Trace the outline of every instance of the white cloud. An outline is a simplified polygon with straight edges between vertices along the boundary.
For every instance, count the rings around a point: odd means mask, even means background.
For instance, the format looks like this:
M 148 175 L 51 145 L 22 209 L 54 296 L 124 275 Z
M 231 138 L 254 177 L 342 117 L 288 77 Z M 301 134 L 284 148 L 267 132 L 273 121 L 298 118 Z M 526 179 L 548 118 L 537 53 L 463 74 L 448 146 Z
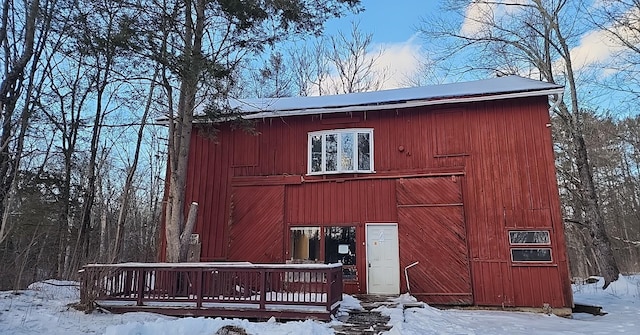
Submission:
M 464 36 L 473 37 L 478 37 L 489 29 L 492 23 L 500 21 L 507 15 L 512 15 L 523 8 L 522 5 L 528 2 L 527 0 L 501 0 L 489 1 L 476 0 L 470 2 L 465 11 L 465 18 L 459 32 Z M 573 68 L 577 71 L 596 64 L 601 64 L 615 61 L 615 55 L 626 50 L 625 46 L 611 36 L 611 32 L 604 30 L 592 30 L 581 37 L 578 45 L 570 50 Z M 609 26 L 611 29 L 621 36 L 635 44 L 640 44 L 640 36 L 637 32 L 638 27 L 634 30 L 624 27 Z M 626 13 L 626 21 L 633 23 L 640 22 L 640 8 L 633 8 Z M 607 5 L 608 1 L 602 0 L 595 0 L 591 7 L 591 11 L 596 11 Z M 555 65 L 562 72 L 563 63 L 560 59 Z M 603 71 L 603 75 L 611 74 L 611 71 Z
M 588 66 L 608 60 L 614 53 L 621 50 L 621 46 L 616 46 L 609 37 L 608 32 L 601 30 L 594 30 L 584 35 L 580 40 L 580 44 L 570 50 L 571 57 L 574 70 L 579 70 Z
M 616 35 L 634 45 L 640 44 L 640 35 L 638 32 L 638 26 L 631 29 L 627 26 L 619 24 L 614 24 L 604 29 L 591 31 L 581 37 L 579 45 L 570 50 L 574 70 L 579 70 L 591 65 L 616 62 L 616 55 L 629 49 L 614 35 Z M 625 21 L 625 24 L 639 24 L 640 12 L 640 8 L 634 8 L 625 13 L 625 17 L 619 21 Z M 616 71 L 603 71 L 603 75 L 610 75 Z
M 521 5 L 525 4 L 528 0 L 508 0 L 502 1 L 498 0 L 490 1 L 479 1 L 477 0 L 470 3 L 465 10 L 465 18 L 461 27 L 460 32 L 462 35 L 472 37 L 482 33 L 486 31 L 487 26 L 491 26 L 492 22 L 499 20 L 502 16 L 512 14 L 522 9 Z
M 365 54 L 365 64 L 374 59 L 373 67 L 370 74 L 365 81 L 379 84 L 371 89 L 380 90 L 407 87 L 410 80 L 420 72 L 425 55 L 420 45 L 417 33 L 406 41 L 395 43 L 381 43 L 373 45 L 370 51 Z M 334 94 L 343 91 L 338 74 L 334 74 L 329 76 L 324 82 L 323 87 L 324 94 Z M 313 95 L 317 95 L 317 92 L 312 92 Z
M 376 46 L 377 51 L 371 54 L 376 55 L 380 52 L 380 56 L 375 63 L 375 67 L 377 74 L 385 74 L 386 79 L 381 87 L 384 89 L 406 87 L 407 78 L 411 78 L 418 73 L 425 55 L 415 35 L 406 41 L 398 43 L 384 44 L 380 44 Z
M 465 36 L 473 36 L 484 30 L 487 22 L 490 22 L 494 19 L 495 11 L 497 4 L 493 3 L 488 3 L 480 1 L 472 1 L 467 7 L 465 11 L 465 19 L 460 29 L 460 33 Z

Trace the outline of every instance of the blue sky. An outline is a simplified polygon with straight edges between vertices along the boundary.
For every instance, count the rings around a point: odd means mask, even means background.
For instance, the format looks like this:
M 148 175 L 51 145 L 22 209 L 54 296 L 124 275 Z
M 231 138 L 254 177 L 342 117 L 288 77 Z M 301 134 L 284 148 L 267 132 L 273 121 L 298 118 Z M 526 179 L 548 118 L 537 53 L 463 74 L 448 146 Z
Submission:
M 351 15 L 330 21 L 326 27 L 328 33 L 332 33 L 340 29 L 349 30 L 352 21 L 360 22 L 360 26 L 362 30 L 373 34 L 374 41 L 378 43 L 391 43 L 404 42 L 410 39 L 416 33 L 415 26 L 419 24 L 421 17 L 438 9 L 439 1 L 429 0 L 361 0 L 365 10 L 357 15 Z
M 375 72 L 384 73 L 384 84 L 382 89 L 386 89 L 410 86 L 415 86 L 414 80 L 422 67 L 421 62 L 428 58 L 424 49 L 424 42 L 415 29 L 420 23 L 422 17 L 432 14 L 439 9 L 440 1 L 432 0 L 362 0 L 364 11 L 328 21 L 325 27 L 325 36 L 335 35 L 340 31 L 348 35 L 352 28 L 352 23 L 358 23 L 360 32 L 373 35 L 373 41 L 370 52 L 371 57 L 379 57 L 376 61 Z
M 364 11 L 356 15 L 352 14 L 338 19 L 331 20 L 326 24 L 325 35 L 333 35 L 340 30 L 349 34 L 352 22 L 357 22 L 362 33 L 372 33 L 374 45 L 369 53 L 373 58 L 381 52 L 382 56 L 376 61 L 377 73 L 386 73 L 383 89 L 475 79 L 463 77 L 469 74 L 441 73 L 429 61 L 430 45 L 416 32 L 416 27 L 420 25 L 422 17 L 448 15 L 440 10 L 444 0 L 362 0 Z M 610 62 L 623 47 L 611 43 L 605 31 L 597 29 L 586 31 L 577 39 L 572 41 L 571 52 L 574 70 L 579 71 L 585 70 L 590 73 L 596 73 L 600 80 L 606 79 L 610 73 L 592 68 L 598 64 Z M 480 29 L 478 21 L 488 13 L 495 13 L 497 19 L 507 11 L 499 9 L 509 3 L 519 3 L 519 0 L 497 0 L 488 2 L 468 2 L 464 11 L 469 19 L 461 22 L 460 33 L 466 34 Z M 607 105 L 611 99 L 589 93 L 589 96 L 582 101 L 597 106 Z M 604 3 L 600 0 L 592 0 L 589 9 L 595 11 Z

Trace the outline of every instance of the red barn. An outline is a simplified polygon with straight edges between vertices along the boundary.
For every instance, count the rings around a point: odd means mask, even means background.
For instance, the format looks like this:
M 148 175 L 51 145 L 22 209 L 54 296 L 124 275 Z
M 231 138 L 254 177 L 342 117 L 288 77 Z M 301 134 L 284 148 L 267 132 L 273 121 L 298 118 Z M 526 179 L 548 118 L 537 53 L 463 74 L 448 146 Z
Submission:
M 192 136 L 185 201 L 200 203 L 195 233 L 201 238 L 201 261 L 247 261 L 259 263 L 344 263 L 344 290 L 349 293 L 394 294 L 409 292 L 419 299 L 431 304 L 542 308 L 548 304 L 556 313 L 570 313 L 572 298 L 550 132 L 549 95 L 562 95 L 562 86 L 512 76 L 471 82 L 331 96 L 243 100 L 234 102 L 255 124 L 256 136 L 223 124 L 214 138 L 206 124 L 199 124 Z

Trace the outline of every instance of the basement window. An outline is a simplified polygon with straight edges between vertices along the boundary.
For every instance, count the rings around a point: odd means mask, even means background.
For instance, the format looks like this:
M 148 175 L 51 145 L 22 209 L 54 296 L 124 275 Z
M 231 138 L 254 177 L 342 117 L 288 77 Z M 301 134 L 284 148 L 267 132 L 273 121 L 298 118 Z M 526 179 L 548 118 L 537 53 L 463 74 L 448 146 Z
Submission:
M 513 231 L 509 231 L 509 242 L 511 246 L 510 250 L 512 262 L 528 262 L 532 263 L 541 262 L 547 263 L 552 261 L 552 251 L 550 247 L 541 247 L 544 246 L 550 246 L 551 243 L 549 231 L 539 230 L 515 230 Z
M 308 174 L 312 175 L 323 174 L 352 173 L 370 173 L 374 172 L 373 161 L 373 129 L 341 129 L 337 130 L 332 130 L 312 132 L 308 134 Z

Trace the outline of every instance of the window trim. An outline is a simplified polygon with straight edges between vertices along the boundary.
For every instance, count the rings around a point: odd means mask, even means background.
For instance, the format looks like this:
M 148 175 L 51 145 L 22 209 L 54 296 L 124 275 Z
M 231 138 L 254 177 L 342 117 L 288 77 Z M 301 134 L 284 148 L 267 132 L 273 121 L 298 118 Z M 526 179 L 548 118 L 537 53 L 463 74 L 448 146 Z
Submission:
M 355 243 L 353 252 L 355 253 L 355 264 L 348 265 L 342 264 L 343 269 L 349 269 L 354 271 L 354 278 L 343 278 L 343 281 L 349 283 L 358 282 L 360 277 L 358 267 L 360 266 L 357 256 L 360 251 L 358 246 L 359 240 L 358 238 L 359 234 L 358 230 L 360 226 L 358 223 L 342 222 L 344 223 L 314 224 L 300 224 L 288 223 L 288 247 L 285 253 L 285 258 L 287 262 L 300 262 L 304 265 L 304 262 L 320 264 L 326 264 L 326 239 L 327 228 L 339 227 L 344 228 L 355 227 Z M 319 229 L 318 241 L 319 243 L 319 258 L 316 260 L 302 260 L 293 258 L 293 254 L 291 238 L 292 230 L 315 229 Z
M 537 247 L 531 246 L 533 247 L 524 247 L 510 248 L 510 254 L 512 263 L 520 264 L 524 263 L 529 264 L 546 264 L 553 263 L 553 251 L 551 247 Z M 518 250 L 539 250 L 542 249 L 549 250 L 549 260 L 514 260 L 514 256 L 513 251 Z
M 509 230 L 508 232 L 509 244 L 512 246 L 550 246 L 551 244 L 551 235 L 550 231 L 542 229 L 540 230 L 531 230 L 522 229 L 518 230 Z M 547 234 L 548 238 L 548 242 L 538 243 L 527 243 L 513 242 L 511 238 L 511 233 L 513 233 L 514 232 L 525 232 L 530 233 L 543 232 Z
M 308 133 L 307 154 L 307 175 L 345 174 L 346 173 L 375 173 L 374 162 L 374 139 L 373 128 L 349 128 L 345 129 L 334 129 L 310 132 Z M 342 142 L 341 143 L 342 134 L 354 134 L 354 143 L 353 164 L 354 170 L 345 170 L 341 169 Z M 337 145 L 337 162 L 336 171 L 326 171 L 326 135 L 338 134 Z M 358 138 L 358 134 L 369 134 L 369 169 L 365 170 L 358 169 L 359 165 L 357 144 Z M 312 172 L 313 150 L 312 141 L 313 137 L 318 135 L 322 136 L 321 153 L 321 171 Z
M 545 229 L 510 229 L 506 231 L 509 244 L 509 251 L 511 263 L 514 265 L 549 265 L 554 263 L 553 250 L 551 238 L 552 238 L 550 231 Z M 541 250 L 539 249 L 549 250 L 549 260 L 514 260 L 514 250 Z M 521 232 L 530 233 L 543 232 L 547 234 L 548 242 L 535 243 L 519 242 L 514 242 L 511 235 L 515 232 Z

